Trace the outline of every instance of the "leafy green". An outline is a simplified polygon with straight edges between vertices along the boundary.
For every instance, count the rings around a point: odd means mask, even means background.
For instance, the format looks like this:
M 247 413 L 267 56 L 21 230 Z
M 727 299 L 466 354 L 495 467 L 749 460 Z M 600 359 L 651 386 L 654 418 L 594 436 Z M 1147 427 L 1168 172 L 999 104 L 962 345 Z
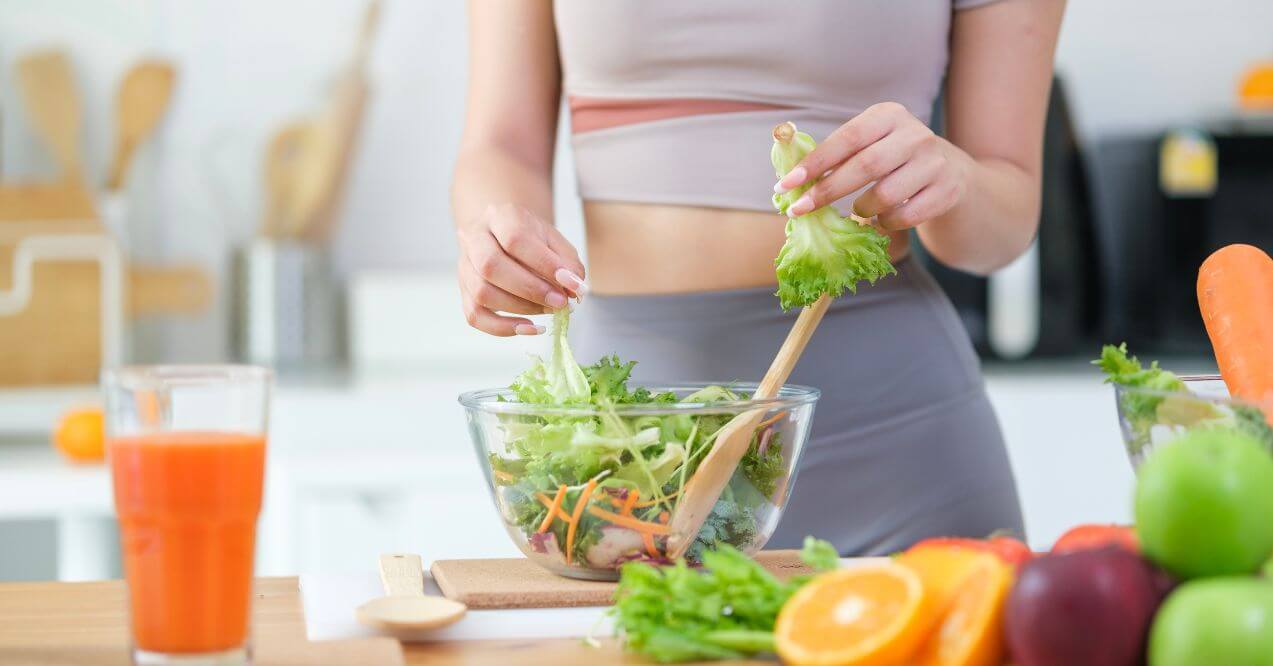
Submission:
M 1235 420 L 1235 428 L 1266 443 L 1267 447 L 1273 452 L 1273 429 L 1263 411 L 1257 407 L 1246 405 L 1234 406 Z
M 811 304 L 824 294 L 838 298 L 846 289 L 855 294 L 858 282 L 867 281 L 873 284 L 879 278 L 896 272 L 889 259 L 888 250 L 889 238 L 871 227 L 840 216 L 832 206 L 825 206 L 807 214 L 789 219 L 786 224 L 787 238 L 775 261 L 778 284 L 777 295 L 784 310 Z M 771 160 L 777 176 L 782 178 L 817 145 L 809 134 L 796 131 L 794 124 L 788 123 L 775 129 Z M 812 179 L 799 188 L 773 196 L 773 204 L 778 211 L 785 214 L 790 206 L 812 186 L 816 179 Z
M 588 402 L 591 392 L 588 379 L 584 371 L 575 360 L 567 341 L 567 333 L 569 321 L 569 308 L 563 308 L 554 313 L 552 336 L 552 353 L 548 364 L 536 356 L 533 366 L 515 380 L 511 387 L 520 402 L 535 404 L 567 404 Z
M 808 578 L 780 581 L 753 560 L 727 544 L 702 554 L 703 569 L 690 568 L 683 559 L 668 567 L 657 568 L 641 562 L 624 564 L 611 613 L 628 649 L 660 662 L 733 659 L 774 652 L 772 629 L 782 605 Z M 810 537 L 806 539 L 801 558 L 818 572 L 833 569 L 839 564 L 833 546 Z
M 828 542 L 817 539 L 811 536 L 806 536 L 801 553 L 801 559 L 818 571 L 826 571 L 836 569 L 839 564 L 839 554 L 833 545 Z
M 765 452 L 761 453 L 759 446 L 763 433 L 758 433 L 751 444 L 748 453 L 740 463 L 740 468 L 747 479 L 759 491 L 767 497 L 772 497 L 777 488 L 778 480 L 785 474 L 786 464 L 782 454 L 781 433 L 773 432 Z
M 1156 361 L 1144 369 L 1136 356 L 1129 356 L 1125 342 L 1117 346 L 1105 345 L 1102 350 L 1101 357 L 1093 362 L 1105 372 L 1107 383 L 1162 392 L 1178 392 L 1187 390 L 1183 382 L 1174 373 L 1161 369 Z M 1157 409 L 1164 396 L 1147 393 L 1128 392 L 1123 394 L 1122 407 L 1125 417 L 1135 424 L 1152 424 L 1157 422 Z

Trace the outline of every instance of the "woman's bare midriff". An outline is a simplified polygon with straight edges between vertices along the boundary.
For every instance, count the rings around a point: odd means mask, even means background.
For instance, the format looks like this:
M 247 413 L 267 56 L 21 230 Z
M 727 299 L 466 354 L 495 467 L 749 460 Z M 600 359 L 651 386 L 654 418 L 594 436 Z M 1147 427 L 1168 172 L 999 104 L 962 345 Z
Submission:
M 785 217 L 777 213 L 714 208 L 606 202 L 584 202 L 587 242 L 588 280 L 594 293 L 619 295 L 677 293 L 771 286 L 775 284 L 773 261 L 784 241 Z M 890 253 L 895 261 L 908 252 L 908 239 L 905 233 L 891 235 Z

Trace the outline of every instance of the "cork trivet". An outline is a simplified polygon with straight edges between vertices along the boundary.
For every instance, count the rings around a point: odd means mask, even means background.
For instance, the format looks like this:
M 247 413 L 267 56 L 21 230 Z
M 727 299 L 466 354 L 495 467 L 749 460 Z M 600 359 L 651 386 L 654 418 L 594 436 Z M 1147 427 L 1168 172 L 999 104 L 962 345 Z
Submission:
M 610 605 L 616 583 L 571 579 L 551 573 L 526 558 L 437 560 L 429 571 L 445 596 L 465 604 L 471 609 L 550 608 Z M 761 565 L 781 579 L 812 572 L 799 558 L 799 550 L 773 550 L 759 552 L 755 558 Z

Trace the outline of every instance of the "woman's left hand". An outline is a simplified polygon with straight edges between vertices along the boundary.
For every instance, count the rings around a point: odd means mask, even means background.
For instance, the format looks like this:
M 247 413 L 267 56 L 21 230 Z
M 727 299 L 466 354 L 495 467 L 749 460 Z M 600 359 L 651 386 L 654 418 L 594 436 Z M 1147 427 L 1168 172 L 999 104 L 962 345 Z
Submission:
M 828 205 L 874 182 L 853 204 L 853 213 L 864 218 L 875 217 L 879 228 L 891 231 L 908 229 L 941 216 L 956 206 L 964 195 L 972 159 L 966 153 L 933 132 L 899 103 L 885 102 L 870 107 L 837 129 L 777 183 L 774 191 L 783 192 L 798 188 L 810 179 L 810 174 L 823 175 L 804 195 L 789 207 L 788 215 L 795 217 Z

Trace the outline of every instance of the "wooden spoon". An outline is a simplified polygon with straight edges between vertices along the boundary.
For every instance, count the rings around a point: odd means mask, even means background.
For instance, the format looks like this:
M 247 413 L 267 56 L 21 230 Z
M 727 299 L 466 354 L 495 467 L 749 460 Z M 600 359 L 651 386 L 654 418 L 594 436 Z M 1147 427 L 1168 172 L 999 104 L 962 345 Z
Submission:
M 168 105 L 176 76 L 174 67 L 167 62 L 150 60 L 138 63 L 130 69 L 121 83 L 116 101 L 116 145 L 106 184 L 108 190 L 115 191 L 122 189 L 133 156 L 138 146 L 148 137 L 158 124 Z
M 23 101 L 30 123 L 49 148 L 62 173 L 62 180 L 82 182 L 82 158 L 79 144 L 81 124 L 81 112 L 80 101 L 75 88 L 70 61 L 64 51 L 54 49 L 33 53 L 21 58 L 15 65 L 18 82 L 21 88 Z
M 356 618 L 361 624 L 392 631 L 433 629 L 449 625 L 461 619 L 468 608 L 464 604 L 439 596 L 428 596 L 424 594 L 424 583 L 421 557 L 413 554 L 386 554 L 379 557 L 379 568 L 383 585 L 387 596 L 374 599 L 365 603 L 356 609 Z
M 682 557 L 692 543 L 748 448 L 755 431 L 765 415 L 766 409 L 760 408 L 738 414 L 721 429 L 711 450 L 700 464 L 692 478 L 687 482 L 669 521 L 670 534 L 668 538 L 667 553 L 670 558 Z M 824 294 L 813 304 L 803 309 L 754 394 L 755 399 L 773 399 L 786 381 L 831 302 L 831 298 Z

